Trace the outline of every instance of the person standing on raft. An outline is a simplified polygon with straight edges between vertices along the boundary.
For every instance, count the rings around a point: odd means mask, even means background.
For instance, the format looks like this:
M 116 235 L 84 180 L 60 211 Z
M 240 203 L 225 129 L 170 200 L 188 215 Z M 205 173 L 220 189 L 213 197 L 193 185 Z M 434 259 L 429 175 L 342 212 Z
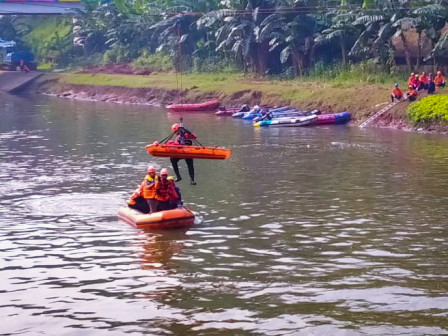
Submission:
M 176 134 L 177 136 L 174 143 L 176 144 L 189 146 L 193 145 L 193 140 L 197 138 L 195 134 L 184 128 L 182 122 L 180 125 L 176 123 L 172 125 L 172 132 Z M 196 185 L 193 159 L 189 158 L 185 158 L 185 159 L 190 177 L 190 185 Z M 182 180 L 179 170 L 178 163 L 181 158 L 170 158 L 170 159 L 176 178 L 175 182 L 178 182 Z
M 150 213 L 153 213 L 157 211 L 157 207 L 158 203 L 156 199 L 156 192 L 155 187 L 156 183 L 159 179 L 159 178 L 156 174 L 156 168 L 153 166 L 149 166 L 147 170 L 147 174 L 144 179 L 142 183 L 142 187 L 143 195 L 144 199 L 147 201 L 150 211 Z

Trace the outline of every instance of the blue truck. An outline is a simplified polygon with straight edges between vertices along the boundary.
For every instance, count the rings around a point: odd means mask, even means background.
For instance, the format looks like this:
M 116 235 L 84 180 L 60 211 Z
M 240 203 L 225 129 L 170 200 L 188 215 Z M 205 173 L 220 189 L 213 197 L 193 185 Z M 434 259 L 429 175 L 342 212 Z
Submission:
M 37 65 L 35 61 L 34 56 L 32 53 L 25 51 L 19 50 L 16 45 L 16 41 L 5 41 L 0 38 L 0 70 L 8 70 L 15 71 L 20 65 L 22 60 L 23 64 L 27 65 L 29 69 L 34 70 L 36 69 Z

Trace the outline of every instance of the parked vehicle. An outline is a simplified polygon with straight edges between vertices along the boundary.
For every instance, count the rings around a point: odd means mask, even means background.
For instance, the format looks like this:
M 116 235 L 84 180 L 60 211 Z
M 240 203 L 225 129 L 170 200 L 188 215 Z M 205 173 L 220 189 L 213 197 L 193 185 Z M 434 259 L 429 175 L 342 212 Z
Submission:
M 35 70 L 37 67 L 34 57 L 32 53 L 26 51 L 18 50 L 17 46 L 15 41 L 5 41 L 0 38 L 0 70 L 8 70 L 15 71 L 21 65 L 21 61 L 23 61 L 23 65 L 25 65 L 31 70 Z

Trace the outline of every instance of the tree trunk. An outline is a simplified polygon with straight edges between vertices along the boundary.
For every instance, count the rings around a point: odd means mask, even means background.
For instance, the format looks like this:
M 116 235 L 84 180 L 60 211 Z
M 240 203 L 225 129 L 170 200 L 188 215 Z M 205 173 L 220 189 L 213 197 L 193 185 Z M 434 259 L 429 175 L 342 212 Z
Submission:
M 403 31 L 401 31 L 400 36 L 400 37 L 402 41 L 405 53 L 406 60 L 409 72 L 412 72 L 412 62 L 409 49 L 408 43 Z
M 342 38 L 340 38 L 340 44 L 342 56 L 342 62 L 344 66 L 347 64 L 347 58 L 345 44 Z
M 417 55 L 416 68 L 418 72 L 420 66 L 421 50 L 421 36 L 422 32 L 420 31 L 418 31 L 418 39 L 417 43 L 418 43 Z

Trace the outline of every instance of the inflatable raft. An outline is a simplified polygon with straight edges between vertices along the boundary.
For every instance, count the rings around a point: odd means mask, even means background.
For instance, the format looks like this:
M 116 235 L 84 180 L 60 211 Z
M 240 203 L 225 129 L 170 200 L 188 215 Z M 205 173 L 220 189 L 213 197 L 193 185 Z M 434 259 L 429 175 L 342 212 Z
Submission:
M 308 116 L 287 118 L 276 118 L 278 119 L 267 120 L 261 121 L 254 123 L 254 127 L 295 127 L 306 126 L 311 124 L 317 120 L 318 116 L 316 115 L 312 115 Z
M 351 119 L 351 114 L 348 112 L 340 112 L 342 113 L 330 114 L 326 114 L 318 115 L 318 117 L 315 123 L 314 122 L 315 125 L 324 124 L 342 124 L 350 121 Z
M 203 159 L 207 159 L 222 160 L 230 158 L 232 150 L 230 149 L 215 147 L 211 147 L 191 146 L 171 144 L 152 144 L 145 147 L 148 153 L 153 156 L 159 157 L 182 158 Z
M 195 216 L 193 212 L 188 209 L 182 207 L 170 210 L 162 211 L 150 214 L 144 214 L 136 210 L 126 207 L 119 208 L 118 218 L 138 228 L 161 229 L 172 229 L 192 226 L 194 224 Z
M 239 112 L 240 108 L 228 108 L 230 109 L 220 110 L 216 112 L 215 111 L 215 115 L 220 116 L 231 116 L 236 113 Z
M 210 101 L 198 104 L 172 104 L 165 107 L 175 112 L 198 112 L 215 111 L 218 109 L 219 105 L 219 101 L 217 100 L 212 100 L 214 101 Z

